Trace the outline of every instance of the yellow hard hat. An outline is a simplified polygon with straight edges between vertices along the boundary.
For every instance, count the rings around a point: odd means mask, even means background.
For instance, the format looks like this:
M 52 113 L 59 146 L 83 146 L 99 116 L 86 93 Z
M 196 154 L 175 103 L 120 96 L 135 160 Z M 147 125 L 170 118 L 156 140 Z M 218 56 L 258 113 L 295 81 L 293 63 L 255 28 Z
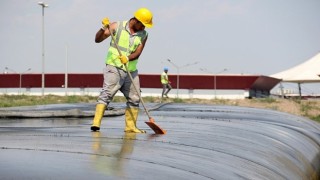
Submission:
M 152 19 L 153 17 L 152 12 L 145 8 L 141 8 L 139 9 L 135 12 L 134 17 L 140 21 L 143 25 L 149 28 L 151 28 L 153 25 Z

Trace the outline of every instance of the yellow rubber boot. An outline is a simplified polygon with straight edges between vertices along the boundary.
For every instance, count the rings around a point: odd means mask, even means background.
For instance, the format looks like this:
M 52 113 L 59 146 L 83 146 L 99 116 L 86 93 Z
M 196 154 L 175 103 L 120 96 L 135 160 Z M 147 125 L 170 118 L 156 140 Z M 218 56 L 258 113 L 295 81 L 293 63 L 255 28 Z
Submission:
M 125 112 L 125 122 L 126 126 L 125 128 L 125 132 L 132 133 L 146 133 L 146 131 L 138 129 L 136 126 L 137 119 L 139 111 L 139 109 L 137 108 L 127 108 Z
M 93 121 L 92 125 L 91 126 L 91 130 L 94 131 L 99 131 L 100 129 L 101 121 L 103 117 L 106 107 L 106 105 L 104 104 L 97 104 L 96 107 L 95 115 Z

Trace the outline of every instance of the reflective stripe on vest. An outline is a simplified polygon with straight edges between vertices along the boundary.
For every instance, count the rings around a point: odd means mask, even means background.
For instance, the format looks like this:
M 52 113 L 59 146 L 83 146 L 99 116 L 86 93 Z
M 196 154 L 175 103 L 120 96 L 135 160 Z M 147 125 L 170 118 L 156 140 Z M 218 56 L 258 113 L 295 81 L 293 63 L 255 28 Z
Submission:
M 118 27 L 114 35 L 115 35 L 115 40 L 117 43 L 122 54 L 128 56 L 132 53 L 136 51 L 137 48 L 147 36 L 147 32 L 143 30 L 143 31 L 136 33 L 135 34 L 130 36 L 130 33 L 126 30 L 126 26 L 128 26 L 129 21 L 124 21 L 122 22 L 116 22 L 118 23 Z M 106 60 L 106 64 L 107 64 L 126 70 L 124 66 L 121 62 L 119 58 L 119 54 L 117 50 L 113 41 L 111 40 Z M 137 69 L 137 67 L 138 59 L 136 59 L 128 62 L 128 69 L 130 72 L 138 70 Z

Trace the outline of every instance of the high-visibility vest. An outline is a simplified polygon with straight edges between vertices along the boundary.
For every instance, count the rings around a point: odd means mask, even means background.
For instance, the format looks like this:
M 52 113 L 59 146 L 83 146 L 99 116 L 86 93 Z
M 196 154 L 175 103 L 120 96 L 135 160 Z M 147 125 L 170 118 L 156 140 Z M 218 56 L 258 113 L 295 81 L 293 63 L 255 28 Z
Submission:
M 168 84 L 169 80 L 168 82 L 168 77 L 167 73 L 163 72 L 161 75 L 161 83 L 164 84 Z
M 129 21 L 124 21 L 120 22 L 116 22 L 118 23 L 118 27 L 114 34 L 115 40 L 117 43 L 122 54 L 128 56 L 136 50 L 137 48 L 143 41 L 147 36 L 148 35 L 146 31 L 145 30 L 141 31 L 138 32 L 132 35 L 128 32 L 129 26 Z M 119 58 L 119 54 L 113 41 L 114 40 L 111 40 L 110 45 L 106 59 L 106 64 L 110 65 L 126 70 L 125 66 L 122 64 L 120 59 Z M 137 59 L 129 61 L 128 64 L 128 72 L 132 72 L 137 70 L 138 57 Z

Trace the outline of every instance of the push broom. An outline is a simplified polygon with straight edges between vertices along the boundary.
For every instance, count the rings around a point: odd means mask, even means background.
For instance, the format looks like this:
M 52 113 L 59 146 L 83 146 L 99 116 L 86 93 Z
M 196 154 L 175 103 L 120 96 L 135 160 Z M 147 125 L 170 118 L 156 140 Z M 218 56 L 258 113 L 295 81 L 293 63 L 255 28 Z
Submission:
M 133 82 L 133 79 L 131 74 L 128 70 L 128 63 L 126 63 L 125 66 L 127 73 L 128 74 L 133 86 L 139 97 L 141 103 L 149 119 L 149 121 L 144 122 L 157 134 L 166 134 L 166 130 L 164 130 L 156 124 L 153 118 L 151 117 L 149 112 L 145 105 L 145 104 L 140 94 L 140 93 L 137 88 Z M 122 55 L 122 54 L 118 45 L 114 38 L 113 33 L 110 28 L 110 26 L 108 26 L 108 29 L 111 35 L 113 41 L 120 56 Z

